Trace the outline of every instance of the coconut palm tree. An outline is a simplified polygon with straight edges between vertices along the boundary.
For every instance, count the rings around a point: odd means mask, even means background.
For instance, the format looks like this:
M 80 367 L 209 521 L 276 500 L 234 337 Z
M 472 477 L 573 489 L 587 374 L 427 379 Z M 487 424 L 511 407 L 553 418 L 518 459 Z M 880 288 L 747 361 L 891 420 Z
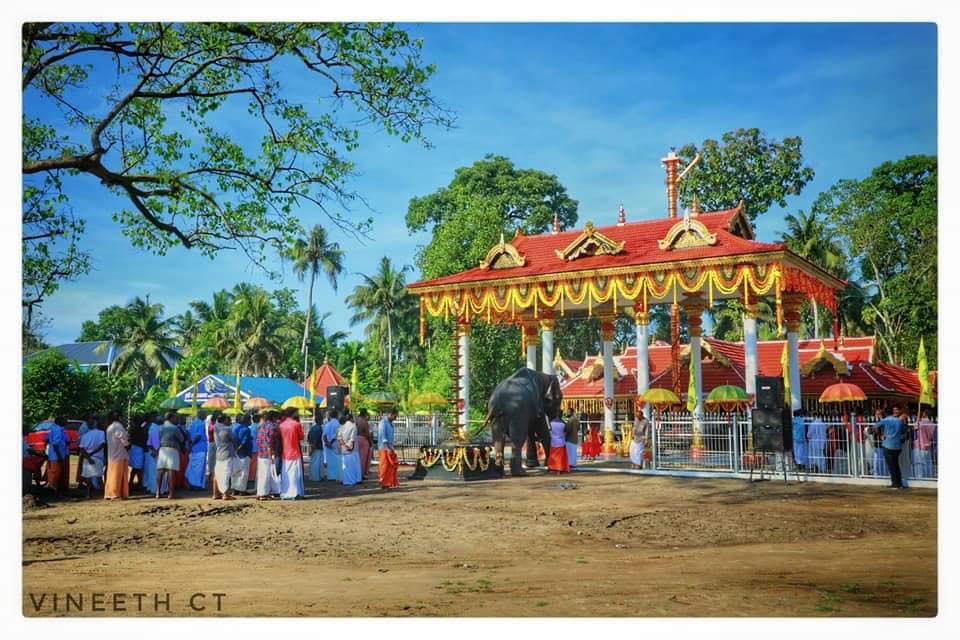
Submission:
M 273 305 L 270 295 L 263 289 L 256 287 L 240 289 L 235 297 L 230 314 L 226 322 L 224 334 L 220 342 L 221 348 L 237 369 L 257 375 L 264 375 L 273 372 L 283 360 L 284 346 L 287 340 L 295 339 L 295 335 L 283 326 L 282 318 Z
M 176 338 L 179 347 L 183 350 L 187 350 L 192 342 L 200 332 L 202 322 L 189 309 L 171 319 L 171 327 Z
M 162 319 L 163 305 L 146 301 L 137 296 L 126 308 L 126 325 L 110 372 L 120 374 L 130 371 L 136 375 L 140 389 L 145 390 L 148 382 L 154 380 L 161 371 L 171 368 L 180 356 L 175 347 L 176 341 L 171 332 L 169 320 Z
M 336 242 L 329 242 L 326 230 L 319 225 L 315 225 L 306 240 L 298 239 L 290 249 L 289 254 L 293 261 L 293 268 L 301 283 L 309 272 L 308 295 L 306 309 L 306 318 L 301 348 L 304 359 L 304 371 L 307 371 L 309 336 L 313 303 L 313 290 L 317 274 L 322 271 L 326 276 L 335 293 L 337 289 L 337 278 L 343 271 L 344 252 Z
M 376 335 L 381 354 L 387 358 L 387 382 L 391 379 L 394 359 L 394 331 L 400 316 L 409 314 L 411 309 L 416 308 L 413 298 L 405 289 L 405 274 L 410 268 L 407 264 L 395 272 L 389 258 L 385 256 L 381 259 L 378 272 L 374 275 L 359 274 L 363 279 L 363 284 L 357 285 L 345 301 L 355 311 L 350 320 L 351 326 L 366 322 L 365 335 Z
M 787 224 L 787 231 L 782 234 L 782 239 L 789 249 L 798 255 L 811 261 L 831 273 L 836 274 L 845 268 L 846 259 L 842 247 L 832 236 L 828 228 L 817 219 L 815 212 L 807 213 L 800 211 L 797 216 L 791 214 L 784 217 Z M 820 327 L 818 305 L 815 301 L 811 300 L 814 329 L 814 338 L 820 338 Z

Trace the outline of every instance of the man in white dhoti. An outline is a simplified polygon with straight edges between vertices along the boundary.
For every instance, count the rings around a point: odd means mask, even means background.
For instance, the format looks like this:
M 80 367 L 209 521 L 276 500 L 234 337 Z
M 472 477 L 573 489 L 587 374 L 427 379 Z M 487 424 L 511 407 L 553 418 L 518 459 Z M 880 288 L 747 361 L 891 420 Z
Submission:
M 357 428 L 351 413 L 347 412 L 344 417 L 344 421 L 337 434 L 338 445 L 341 453 L 341 481 L 344 486 L 352 486 L 362 481 L 359 453 L 357 445 Z
M 304 437 L 302 426 L 297 416 L 297 409 L 293 408 L 287 410 L 286 418 L 282 421 L 279 427 L 282 450 L 282 459 L 280 495 L 282 500 L 303 499 L 304 494 L 303 479 L 303 463 L 301 447 L 301 442 Z
M 180 469 L 180 454 L 186 445 L 184 433 L 176 424 L 177 414 L 171 411 L 167 415 L 162 429 L 159 434 L 159 450 L 157 460 L 157 489 L 155 495 L 156 500 L 160 498 L 162 485 L 167 487 L 167 498 L 172 500 L 176 486 L 175 475 Z
M 310 429 L 307 436 L 308 443 L 310 448 L 309 479 L 314 482 L 318 482 L 326 478 L 324 459 L 323 432 L 323 423 L 318 421 Z M 329 416 L 329 411 L 325 413 Z
M 247 494 L 250 459 L 252 452 L 252 435 L 249 427 L 250 419 L 248 415 L 242 415 L 237 420 L 233 428 L 234 439 L 236 448 L 236 458 L 234 462 L 232 485 L 236 493 L 243 495 Z
M 633 469 L 642 469 L 644 465 L 644 457 L 646 442 L 649 435 L 649 423 L 646 418 L 642 413 L 638 413 L 633 422 L 631 433 L 630 449 L 629 453 Z
M 235 444 L 229 417 L 217 413 L 213 416 L 214 426 L 215 463 L 212 486 L 214 499 L 234 500 L 231 482 L 233 475 L 233 466 L 236 455 Z
M 102 479 L 104 471 L 106 442 L 105 434 L 96 422 L 92 422 L 85 433 L 80 439 L 79 445 L 80 457 L 81 477 L 85 480 L 87 497 L 92 498 L 94 489 L 98 491 L 102 488 Z
M 339 416 L 339 411 L 333 408 L 330 412 L 330 418 L 323 428 L 323 436 L 324 452 L 327 475 L 327 480 L 334 481 L 339 481 L 342 463 L 340 457 L 340 453 L 337 438 L 337 433 L 340 427 Z
M 277 473 L 277 462 L 279 458 L 281 446 L 277 421 L 280 415 L 275 411 L 270 411 L 263 417 L 258 427 L 256 439 L 257 457 L 256 488 L 258 500 L 266 500 L 272 497 L 279 497 L 280 491 L 280 479 Z

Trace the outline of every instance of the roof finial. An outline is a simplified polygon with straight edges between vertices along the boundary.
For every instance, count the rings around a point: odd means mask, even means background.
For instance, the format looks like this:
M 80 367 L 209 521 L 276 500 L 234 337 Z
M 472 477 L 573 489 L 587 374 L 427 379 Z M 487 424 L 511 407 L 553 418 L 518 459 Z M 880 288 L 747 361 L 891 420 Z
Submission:
M 329 365 L 329 360 L 328 355 L 325 354 L 323 364 L 327 365 L 328 363 Z
M 694 195 L 692 202 L 692 216 L 697 217 L 702 211 L 700 207 L 700 204 L 696 195 Z
M 622 227 L 625 223 L 625 210 L 623 204 L 621 203 L 619 208 L 618 217 L 618 221 L 617 225 Z
M 560 226 L 559 217 L 557 212 L 554 213 L 552 228 L 552 234 L 558 234 L 560 231 Z

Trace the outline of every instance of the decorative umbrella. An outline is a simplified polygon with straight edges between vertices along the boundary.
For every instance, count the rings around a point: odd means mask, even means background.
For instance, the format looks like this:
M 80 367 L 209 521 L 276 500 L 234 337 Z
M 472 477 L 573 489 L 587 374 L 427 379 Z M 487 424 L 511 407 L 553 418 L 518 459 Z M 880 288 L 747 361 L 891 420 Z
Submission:
M 303 396 L 292 396 L 285 401 L 282 405 L 282 408 L 296 408 L 300 410 L 312 410 L 315 405 L 310 399 Z
M 750 397 L 743 388 L 733 385 L 722 385 L 713 389 L 708 396 L 705 402 L 708 406 L 714 407 L 718 407 L 725 411 L 730 412 L 744 408 L 750 404 Z
M 269 400 L 261 397 L 255 397 L 247 400 L 243 407 L 247 410 L 251 410 L 258 411 L 271 408 L 273 405 Z
M 819 397 L 819 402 L 826 403 L 856 401 L 862 401 L 866 400 L 866 396 L 863 390 L 857 385 L 850 383 L 836 383 L 826 388 Z
M 644 402 L 653 406 L 659 410 L 662 410 L 672 405 L 678 405 L 682 402 L 671 390 L 659 388 L 651 388 L 640 397 Z
M 442 406 L 446 406 L 449 401 L 440 394 L 436 392 L 425 392 L 415 396 L 412 400 L 412 404 L 416 406 L 426 406 L 432 409 L 433 407 Z
M 202 407 L 206 409 L 219 409 L 221 410 L 229 408 L 229 403 L 221 396 L 213 396 L 203 403 Z
M 384 391 L 375 391 L 364 396 L 364 400 L 366 404 L 380 407 L 395 406 L 399 401 L 397 395 L 390 392 Z
M 182 398 L 175 396 L 173 396 L 163 401 L 160 405 L 160 409 L 171 410 L 175 410 L 187 407 L 189 404 Z

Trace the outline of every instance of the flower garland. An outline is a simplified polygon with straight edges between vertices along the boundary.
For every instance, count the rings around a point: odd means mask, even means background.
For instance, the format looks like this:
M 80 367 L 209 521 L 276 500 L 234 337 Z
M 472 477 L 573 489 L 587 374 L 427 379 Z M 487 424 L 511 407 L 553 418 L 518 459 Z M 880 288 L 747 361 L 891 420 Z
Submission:
M 559 305 L 563 314 L 565 301 L 579 306 L 585 302 L 591 307 L 596 304 L 631 302 L 641 298 L 646 301 L 648 297 L 664 298 L 680 290 L 690 293 L 708 288 L 712 298 L 713 289 L 727 296 L 741 289 L 751 291 L 756 295 L 767 295 L 783 277 L 783 267 L 778 263 L 760 265 L 744 264 L 727 266 L 721 265 L 657 271 L 642 274 L 630 273 L 579 278 L 547 282 L 484 286 L 420 294 L 424 311 L 432 316 L 486 316 L 489 322 L 493 317 L 514 316 L 517 310 L 533 309 L 535 319 L 542 308 L 552 309 Z
M 418 464 L 428 469 L 440 462 L 445 470 L 449 472 L 457 471 L 463 464 L 471 471 L 475 471 L 478 467 L 482 471 L 489 469 L 490 459 L 489 453 L 486 448 L 476 447 L 470 447 L 469 454 L 467 448 L 461 447 L 450 449 L 423 447 L 418 457 Z

